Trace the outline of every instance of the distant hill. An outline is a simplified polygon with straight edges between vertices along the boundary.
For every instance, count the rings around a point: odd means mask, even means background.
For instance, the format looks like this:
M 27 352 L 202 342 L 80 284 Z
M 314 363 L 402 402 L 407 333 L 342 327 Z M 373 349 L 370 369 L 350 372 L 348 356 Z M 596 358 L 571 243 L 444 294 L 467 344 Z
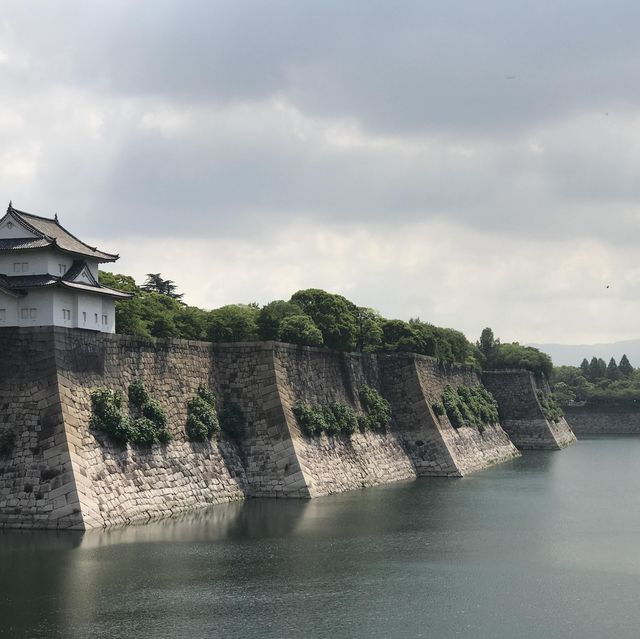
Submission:
M 554 365 L 567 365 L 578 366 L 584 358 L 590 359 L 594 356 L 601 358 L 608 362 L 611 357 L 615 358 L 617 363 L 623 354 L 627 355 L 633 367 L 640 367 L 640 339 L 636 339 L 609 343 L 604 343 L 588 345 L 539 344 L 528 344 L 551 356 Z

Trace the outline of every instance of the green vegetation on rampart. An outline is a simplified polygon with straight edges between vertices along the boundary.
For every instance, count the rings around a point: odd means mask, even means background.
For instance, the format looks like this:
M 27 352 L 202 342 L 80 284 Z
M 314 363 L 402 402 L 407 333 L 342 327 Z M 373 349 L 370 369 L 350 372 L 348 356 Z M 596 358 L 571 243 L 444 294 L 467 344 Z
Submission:
M 91 426 L 103 432 L 120 444 L 152 445 L 157 442 L 168 443 L 171 438 L 167 425 L 167 420 L 165 412 L 161 405 L 155 399 L 151 398 L 140 380 L 134 380 L 130 385 L 128 390 L 129 408 L 130 415 L 126 413 L 123 407 L 123 398 L 121 393 L 107 388 L 98 388 L 91 393 L 92 409 Z
M 545 392 L 539 389 L 536 393 L 544 415 L 547 420 L 555 422 L 559 422 L 564 415 L 563 411 L 559 404 L 557 399 L 553 393 Z
M 391 410 L 389 402 L 381 396 L 377 390 L 367 385 L 363 385 L 359 392 L 359 396 L 363 412 L 358 414 L 351 406 L 340 402 L 312 405 L 301 402 L 296 402 L 293 407 L 293 412 L 300 428 L 305 435 L 312 437 L 325 433 L 329 435 L 342 434 L 349 436 L 359 430 L 384 431 L 389 427 L 391 420 Z
M 434 412 L 438 418 L 446 415 L 453 427 L 457 429 L 464 426 L 475 427 L 482 433 L 486 426 L 499 423 L 498 404 L 490 392 L 485 387 L 471 387 L 464 385 L 460 385 L 455 388 L 448 384 L 444 389 L 440 402 L 435 402 L 432 406 Z

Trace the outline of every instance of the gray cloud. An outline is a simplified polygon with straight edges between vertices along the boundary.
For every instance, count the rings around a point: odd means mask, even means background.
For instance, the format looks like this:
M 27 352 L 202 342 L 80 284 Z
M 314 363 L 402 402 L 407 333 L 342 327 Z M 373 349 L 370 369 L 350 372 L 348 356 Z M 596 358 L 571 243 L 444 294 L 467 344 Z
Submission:
M 572 256 L 597 239 L 599 252 L 633 254 L 640 219 L 639 86 L 636 80 L 640 49 L 636 31 L 640 15 L 638 3 L 567 0 L 553 5 L 535 2 L 381 2 L 182 2 L 162 0 L 153 3 L 105 2 L 7 3 L 0 24 L 0 191 L 26 209 L 44 213 L 58 211 L 70 228 L 116 250 L 131 239 L 188 246 L 192 238 L 231 243 L 261 255 L 263 277 L 283 277 L 286 269 L 276 256 L 259 252 L 264 242 L 278 248 L 278 234 L 308 227 L 336 238 L 371 231 L 376 250 L 369 252 L 344 292 L 384 290 L 403 315 L 428 313 L 452 324 L 470 293 L 455 264 L 462 263 L 473 272 L 477 260 L 504 253 L 506 246 L 527 244 L 527 268 L 511 250 L 510 271 L 533 283 L 532 254 L 549 261 L 542 272 L 553 278 L 553 258 L 571 243 Z M 537 340 L 553 320 L 534 309 L 549 303 L 568 315 L 566 290 L 533 289 L 503 275 L 499 259 L 483 272 L 500 280 L 490 300 L 511 299 L 519 327 Z M 433 261 L 424 261 L 410 277 L 412 291 L 401 299 L 390 265 L 404 258 L 400 240 L 381 268 L 379 240 L 392 231 L 411 233 L 427 224 L 443 235 L 419 238 L 425 245 L 446 244 L 454 254 L 435 274 Z M 327 276 L 320 260 L 333 259 L 342 273 L 350 273 L 349 256 L 318 252 L 316 263 L 326 285 L 339 286 L 340 277 Z M 465 246 L 480 245 L 472 261 L 455 254 L 461 228 L 466 233 Z M 432 285 L 434 277 L 459 284 L 433 292 L 414 290 L 422 280 Z M 308 269 L 295 263 L 306 255 L 283 250 L 290 270 L 312 277 Z M 241 290 L 261 292 L 262 285 L 224 275 Z M 587 307 L 592 287 L 571 299 Z M 620 292 L 629 301 L 637 291 L 629 283 Z M 625 332 L 625 321 L 616 318 L 616 336 Z M 305 243 L 301 230 L 287 241 Z M 209 289 L 211 298 L 221 302 L 219 289 Z M 163 270 L 179 269 L 171 260 Z

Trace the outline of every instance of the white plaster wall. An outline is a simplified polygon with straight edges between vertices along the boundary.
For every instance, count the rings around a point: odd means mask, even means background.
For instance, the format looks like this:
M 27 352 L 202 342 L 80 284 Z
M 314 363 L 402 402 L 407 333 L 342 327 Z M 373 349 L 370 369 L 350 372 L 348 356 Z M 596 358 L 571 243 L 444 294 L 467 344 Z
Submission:
M 54 314 L 53 310 L 54 306 L 54 289 L 31 290 L 25 297 L 18 298 L 18 312 L 17 326 L 49 326 L 53 324 Z M 26 309 L 27 318 L 22 316 L 23 309 Z M 32 309 L 35 309 L 35 316 L 32 316 Z
M 107 316 L 107 325 L 101 325 L 101 331 L 109 333 L 115 333 L 116 326 L 115 319 L 115 300 L 108 298 L 102 298 L 102 314 Z
M 55 276 L 63 276 L 71 266 L 74 260 L 73 256 L 64 253 L 60 251 L 53 250 L 47 252 L 47 260 L 46 271 L 43 271 Z M 60 266 L 63 266 L 62 273 Z
M 79 328 L 101 331 L 102 299 L 99 295 L 91 295 L 77 294 L 77 304 L 75 318 L 75 325 Z
M 70 328 L 74 328 L 73 308 L 74 310 L 74 293 L 59 289 L 54 289 L 53 322 L 54 325 Z M 64 312 L 65 309 L 70 311 L 69 318 L 66 320 Z
M 99 262 L 96 260 L 87 258 L 86 261 L 90 271 L 93 276 L 97 281 L 99 277 Z
M 0 257 L 0 273 L 10 276 L 19 275 L 45 274 L 49 273 L 57 275 L 58 271 L 57 260 L 54 272 L 50 270 L 50 263 L 52 259 L 52 251 L 46 250 L 28 250 L 2 255 Z M 15 272 L 14 267 L 15 262 L 21 264 L 27 263 L 27 270 L 23 271 Z
M 4 294 L 0 292 L 0 327 L 5 326 L 17 326 L 17 298 Z

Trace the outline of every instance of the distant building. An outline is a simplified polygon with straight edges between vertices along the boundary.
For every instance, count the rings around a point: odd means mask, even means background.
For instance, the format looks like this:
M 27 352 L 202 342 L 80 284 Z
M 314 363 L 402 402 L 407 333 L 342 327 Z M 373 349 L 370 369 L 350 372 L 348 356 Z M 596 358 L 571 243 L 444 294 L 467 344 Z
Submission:
M 129 294 L 100 285 L 98 271 L 100 263 L 116 261 L 120 256 L 103 252 L 82 242 L 59 224 L 57 216 L 51 219 L 15 210 L 10 203 L 5 216 L 0 219 L 0 326 L 59 326 L 115 333 L 115 300 L 131 298 Z

